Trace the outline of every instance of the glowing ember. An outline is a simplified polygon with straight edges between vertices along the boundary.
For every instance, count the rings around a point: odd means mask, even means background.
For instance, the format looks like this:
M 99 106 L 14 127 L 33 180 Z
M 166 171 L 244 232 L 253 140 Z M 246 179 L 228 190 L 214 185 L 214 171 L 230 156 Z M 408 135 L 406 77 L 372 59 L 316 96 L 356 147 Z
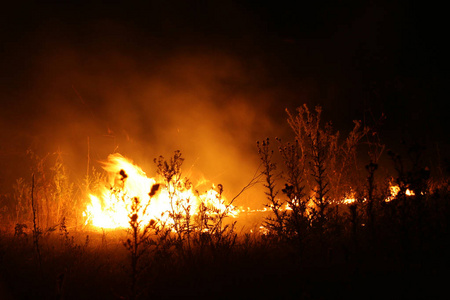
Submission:
M 213 188 L 200 195 L 194 192 L 191 187 L 183 186 L 169 188 L 153 178 L 149 178 L 141 168 L 135 165 L 118 153 L 109 155 L 103 167 L 108 174 L 108 181 L 97 195 L 89 194 L 90 201 L 83 214 L 86 218 L 86 224 L 102 228 L 125 228 L 129 227 L 131 208 L 133 201 L 137 198 L 140 204 L 140 208 L 137 214 L 142 223 L 147 224 L 152 220 L 161 220 L 168 223 L 173 223 L 169 216 L 171 212 L 177 214 L 184 214 L 188 208 L 191 216 L 198 214 L 200 205 L 210 208 L 209 213 L 225 214 L 236 217 L 238 211 L 231 205 L 227 205 L 223 196 Z

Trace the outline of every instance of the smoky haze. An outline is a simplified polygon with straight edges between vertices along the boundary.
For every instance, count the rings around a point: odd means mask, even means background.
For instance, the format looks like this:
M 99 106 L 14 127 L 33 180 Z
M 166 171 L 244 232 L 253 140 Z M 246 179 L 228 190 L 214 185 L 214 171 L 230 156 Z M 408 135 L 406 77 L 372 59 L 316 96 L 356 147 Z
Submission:
M 181 150 L 186 159 L 182 169 L 194 182 L 204 179 L 209 180 L 209 188 L 212 183 L 224 185 L 226 197 L 231 198 L 252 179 L 259 165 L 255 144 L 257 140 L 274 133 L 275 126 L 279 126 L 271 116 L 277 94 L 276 88 L 265 85 L 268 77 L 263 66 L 256 63 L 246 62 L 225 51 L 211 50 L 203 46 L 181 46 L 175 50 L 165 52 L 160 49 L 147 48 L 143 51 L 132 45 L 123 49 L 116 46 L 126 44 L 127 29 L 115 22 L 101 22 L 92 26 L 97 32 L 89 43 L 75 44 L 76 37 L 66 37 L 58 29 L 46 27 L 35 32 L 29 42 L 36 47 L 31 54 L 29 69 L 21 82 L 27 86 L 9 97 L 14 100 L 7 103 L 7 111 L 2 118 L 2 134 L 9 143 L 3 145 L 3 183 L 10 187 L 16 178 L 31 176 L 29 170 L 31 162 L 26 156 L 26 150 L 31 149 L 43 157 L 47 153 L 61 152 L 73 178 L 80 179 L 86 174 L 89 155 L 90 164 L 97 167 L 111 153 L 118 152 L 140 165 L 149 176 L 154 176 L 156 172 L 153 159 L 161 155 L 169 158 L 175 150 Z M 248 199 L 252 197 L 252 190 L 242 197 L 241 205 L 248 205 Z M 107 37 L 112 32 L 120 32 L 119 37 Z
M 290 137 L 284 108 L 293 110 L 304 103 L 324 106 L 323 119 L 330 120 L 341 131 L 349 130 L 353 119 L 362 119 L 368 110 L 375 118 L 384 112 L 387 118 L 381 133 L 388 145 L 399 140 L 402 132 L 413 132 L 416 137 L 448 143 L 446 110 L 442 101 L 448 78 L 440 72 L 448 52 L 439 38 L 442 19 L 435 16 L 437 12 L 394 1 L 387 3 L 308 3 L 269 5 L 238 3 L 157 2 L 149 1 L 146 5 L 102 4 L 36 4 L 32 6 L 5 7 L 0 30 L 2 40 L 0 61 L 1 69 L 0 93 L 2 104 L 0 112 L 0 187 L 7 192 L 18 177 L 29 178 L 31 162 L 25 152 L 29 148 L 42 156 L 60 150 L 74 180 L 86 175 L 88 152 L 91 166 L 105 160 L 110 153 L 119 152 L 139 165 L 152 177 L 155 171 L 153 159 L 161 155 L 168 157 L 176 150 L 181 150 L 185 158 L 184 172 L 195 180 L 203 178 L 224 186 L 227 197 L 232 197 L 251 179 L 259 164 L 255 143 L 267 137 Z M 250 191 L 242 196 L 240 205 L 253 204 Z M 432 13 L 433 18 L 422 17 Z

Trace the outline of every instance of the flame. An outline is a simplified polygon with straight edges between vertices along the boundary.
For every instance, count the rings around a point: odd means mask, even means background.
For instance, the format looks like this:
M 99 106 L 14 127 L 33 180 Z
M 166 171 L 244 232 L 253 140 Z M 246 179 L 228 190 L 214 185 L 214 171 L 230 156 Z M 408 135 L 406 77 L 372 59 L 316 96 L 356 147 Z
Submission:
M 356 203 L 356 199 L 352 197 L 346 197 L 343 201 L 343 203 L 349 205 L 355 203 Z
M 174 222 L 169 216 L 171 211 L 177 214 L 189 211 L 190 215 L 197 215 L 201 204 L 210 209 L 207 213 L 214 214 L 225 213 L 230 216 L 237 217 L 238 211 L 231 204 L 227 205 L 223 196 L 213 188 L 202 194 L 193 191 L 192 186 L 169 187 L 160 183 L 154 178 L 149 178 L 144 171 L 120 154 L 116 153 L 108 156 L 108 160 L 104 164 L 103 168 L 109 174 L 109 180 L 98 193 L 89 195 L 90 200 L 83 214 L 86 219 L 85 225 L 91 225 L 95 227 L 112 229 L 129 227 L 130 216 L 132 203 L 137 199 L 141 207 L 137 213 L 138 219 L 142 220 L 142 224 L 147 224 L 152 220 L 160 220 L 169 224 Z
M 391 194 L 390 196 L 385 199 L 385 202 L 389 202 L 393 200 L 397 196 L 400 191 L 400 187 L 397 185 L 390 185 L 389 189 Z M 405 194 L 407 196 L 415 196 L 415 195 L 414 191 L 410 190 L 411 189 L 406 189 Z
M 343 204 L 349 205 L 353 204 L 357 202 L 355 192 L 354 193 L 352 189 L 351 191 L 347 193 L 342 201 Z
M 415 195 L 414 191 L 413 191 L 409 189 L 408 188 L 405 192 L 406 195 L 409 196 L 415 196 Z

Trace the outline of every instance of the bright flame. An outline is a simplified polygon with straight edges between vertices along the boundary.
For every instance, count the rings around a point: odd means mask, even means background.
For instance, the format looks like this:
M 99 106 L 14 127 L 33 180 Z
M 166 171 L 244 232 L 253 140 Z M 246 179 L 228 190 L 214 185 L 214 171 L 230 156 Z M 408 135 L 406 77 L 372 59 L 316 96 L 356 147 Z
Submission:
M 415 196 L 415 195 L 414 191 L 407 189 L 405 193 L 407 196 Z
M 345 196 L 343 201 L 342 202 L 343 204 L 350 205 L 357 202 L 355 194 L 353 191 L 349 193 Z
M 86 218 L 86 224 L 102 228 L 125 228 L 129 227 L 131 208 L 134 198 L 139 200 L 140 208 L 137 213 L 138 219 L 142 220 L 142 224 L 147 224 L 152 220 L 160 220 L 169 223 L 173 223 L 169 216 L 171 212 L 184 214 L 188 209 L 191 216 L 199 214 L 199 209 L 201 204 L 211 209 L 206 213 L 213 214 L 225 213 L 235 218 L 238 213 L 234 206 L 226 204 L 223 196 L 213 188 L 200 195 L 194 192 L 191 187 L 173 188 L 169 191 L 166 185 L 160 184 L 153 178 L 149 178 L 141 168 L 135 165 L 121 155 L 117 153 L 108 156 L 108 160 L 103 167 L 109 176 L 109 182 L 103 187 L 98 195 L 89 194 L 90 201 L 83 214 Z
M 391 195 L 385 199 L 385 202 L 389 202 L 393 200 L 398 194 L 400 191 L 400 187 L 397 185 L 392 185 L 389 187 Z M 407 196 L 415 196 L 415 195 L 414 191 L 410 190 L 411 189 L 406 189 L 405 194 Z

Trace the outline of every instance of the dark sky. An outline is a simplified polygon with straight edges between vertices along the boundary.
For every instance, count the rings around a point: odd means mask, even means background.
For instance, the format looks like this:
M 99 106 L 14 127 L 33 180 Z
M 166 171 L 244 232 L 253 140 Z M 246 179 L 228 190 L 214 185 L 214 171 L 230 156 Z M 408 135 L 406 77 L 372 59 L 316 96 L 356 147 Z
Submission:
M 241 186 L 252 176 L 257 164 L 255 142 L 266 137 L 288 136 L 285 108 L 294 109 L 304 103 L 323 106 L 325 120 L 332 120 L 336 128 L 345 132 L 351 127 L 353 119 L 377 117 L 383 112 L 387 118 L 381 132 L 387 144 L 396 147 L 399 140 L 413 138 L 434 148 L 438 142 L 444 153 L 448 143 L 447 95 L 444 87 L 448 85 L 448 46 L 444 46 L 447 33 L 445 10 L 439 6 L 410 1 L 360 1 L 298 2 L 294 4 L 277 1 L 270 5 L 240 1 L 148 1 L 144 4 L 86 2 L 54 2 L 10 5 L 2 8 L 0 32 L 0 94 L 2 105 L 0 116 L 0 162 L 2 187 L 8 186 L 18 176 L 27 176 L 26 148 L 43 154 L 61 149 L 74 174 L 78 174 L 85 164 L 89 136 L 91 160 L 102 160 L 113 151 L 122 152 L 150 170 L 152 158 L 162 154 L 168 157 L 176 148 L 185 152 L 187 167 L 201 172 L 213 181 L 223 181 L 230 186 Z

